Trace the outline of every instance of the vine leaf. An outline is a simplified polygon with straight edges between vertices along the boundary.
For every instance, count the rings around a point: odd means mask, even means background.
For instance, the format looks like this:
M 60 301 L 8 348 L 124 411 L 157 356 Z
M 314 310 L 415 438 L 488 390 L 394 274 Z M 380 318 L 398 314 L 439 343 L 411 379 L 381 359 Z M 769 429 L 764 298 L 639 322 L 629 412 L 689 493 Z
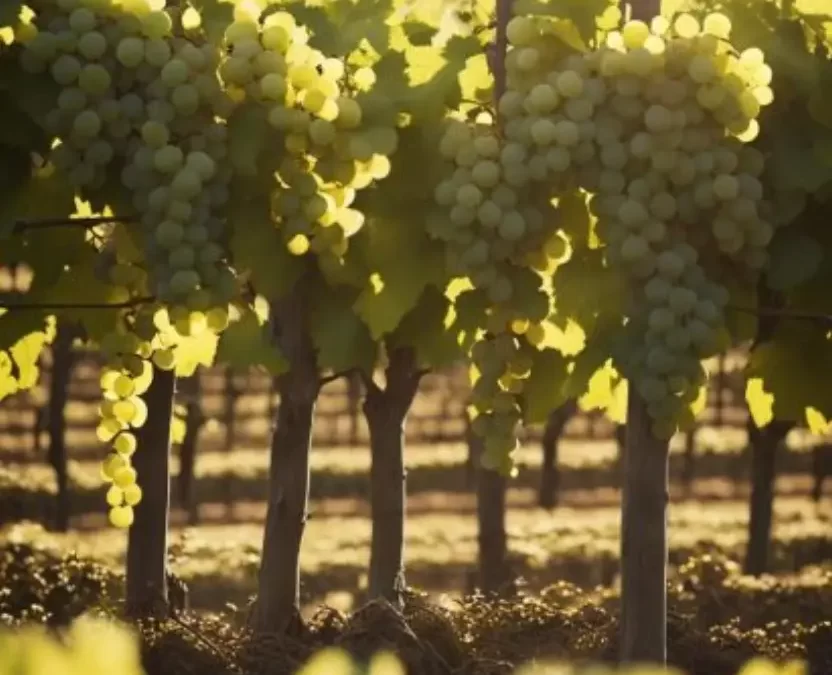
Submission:
M 451 366 L 463 355 L 458 340 L 458 332 L 453 325 L 455 311 L 448 298 L 435 287 L 426 287 L 414 308 L 403 317 L 396 330 L 391 335 L 389 341 L 390 346 L 412 346 L 415 350 L 420 367 L 439 368 Z
M 269 213 L 267 204 L 258 201 L 236 206 L 229 215 L 229 219 L 237 224 L 233 229 L 230 242 L 235 264 L 240 272 L 249 275 L 259 293 L 272 300 L 282 297 L 291 290 L 302 271 L 301 259 L 290 254 L 287 250 L 284 242 Z
M 823 250 L 818 242 L 813 238 L 803 233 L 784 233 L 778 240 L 777 245 L 770 247 L 770 264 L 767 276 L 767 283 L 770 288 L 777 291 L 786 291 L 794 289 L 810 279 L 818 270 L 823 260 Z
M 760 428 L 765 426 L 773 420 L 774 416 L 774 412 L 773 408 L 775 399 L 774 395 L 765 390 L 764 382 L 761 378 L 755 377 L 748 380 L 746 387 L 745 397 L 747 402 L 750 414 L 756 426 Z
M 363 321 L 351 308 L 354 301 L 353 294 L 345 289 L 334 289 L 321 284 L 315 284 L 315 288 L 311 289 L 312 297 L 309 304 L 309 331 L 318 354 L 318 365 L 321 371 L 331 370 L 337 372 L 358 368 L 368 373 L 372 373 L 377 358 L 377 345 Z
M 569 398 L 564 387 L 568 377 L 568 360 L 556 350 L 545 349 L 534 353 L 531 374 L 525 384 L 523 395 L 524 405 L 524 419 L 527 424 L 544 424 L 551 411 L 562 405 Z
M 247 308 L 238 320 L 230 324 L 222 334 L 217 347 L 216 360 L 229 366 L 235 371 L 243 371 L 256 367 L 264 370 L 272 375 L 279 375 L 288 369 L 288 363 L 276 343 L 272 340 L 270 323 L 255 311 Z

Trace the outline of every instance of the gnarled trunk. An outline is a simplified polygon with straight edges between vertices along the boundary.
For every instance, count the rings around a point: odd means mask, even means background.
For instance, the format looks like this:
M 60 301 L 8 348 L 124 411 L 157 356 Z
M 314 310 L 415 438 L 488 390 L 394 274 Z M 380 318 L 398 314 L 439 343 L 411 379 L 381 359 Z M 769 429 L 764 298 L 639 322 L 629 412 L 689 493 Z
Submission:
M 369 429 L 371 453 L 370 491 L 372 531 L 369 583 L 369 598 L 383 597 L 398 606 L 402 606 L 405 587 L 404 556 L 404 529 L 406 510 L 406 472 L 404 464 L 404 427 L 407 414 L 417 391 L 421 376 L 412 348 L 398 348 L 390 352 L 384 390 L 375 384 L 370 377 L 365 378 L 367 392 L 364 404 L 364 411 Z
M 486 468 L 482 465 L 482 457 L 484 450 L 482 439 L 475 434 L 469 425 L 467 436 L 470 449 L 475 465 L 477 488 L 478 560 L 477 587 L 486 592 L 500 592 L 512 580 L 508 562 L 508 550 L 506 526 L 506 501 L 507 479 L 497 472 Z
M 129 532 L 127 558 L 127 612 L 133 617 L 162 616 L 168 614 L 167 557 L 167 544 L 170 504 L 170 470 L 171 426 L 175 385 L 174 372 L 154 369 L 153 382 L 144 397 L 148 410 L 147 421 L 137 432 L 138 448 L 132 459 L 142 493 L 142 500 L 135 508 L 135 518 Z
M 276 337 L 289 364 L 289 370 L 277 378 L 279 402 L 270 452 L 269 491 L 261 564 L 258 580 L 258 597 L 253 619 L 253 628 L 260 633 L 296 633 L 303 625 L 300 613 L 300 550 L 308 512 L 311 438 L 314 412 L 320 386 L 316 354 L 306 327 L 305 312 L 301 296 L 295 292 L 283 301 L 274 304 Z
M 749 535 L 744 569 L 746 573 L 752 575 L 761 575 L 768 571 L 768 563 L 772 524 L 777 451 L 794 425 L 790 422 L 781 422 L 775 421 L 762 428 L 757 428 L 752 420 L 748 419 L 748 437 L 751 456 L 751 496 L 749 506 Z
M 538 502 L 542 508 L 551 509 L 558 505 L 559 498 L 559 484 L 560 474 L 557 462 L 559 442 L 562 436 L 567 423 L 574 414 L 577 408 L 575 400 L 569 400 L 550 414 L 545 427 L 541 443 L 542 449 L 542 460 Z
M 70 509 L 67 448 L 65 439 L 66 429 L 66 408 L 73 361 L 72 345 L 75 335 L 74 327 L 64 322 L 60 322 L 52 348 L 52 365 L 50 375 L 48 410 L 46 422 L 49 436 L 48 460 L 55 473 L 57 486 L 54 523 L 57 531 L 65 532 L 69 529 Z
M 621 540 L 621 660 L 626 663 L 641 662 L 664 664 L 666 660 L 667 614 L 666 579 L 668 558 L 666 513 L 668 501 L 669 442 L 657 439 L 652 432 L 652 422 L 645 404 L 631 386 L 629 395 L 627 423 L 627 440 L 623 460 L 623 494 Z
M 186 418 L 186 428 L 179 452 L 180 465 L 177 477 L 179 502 L 181 507 L 187 511 L 189 524 L 196 524 L 198 520 L 198 505 L 195 500 L 193 492 L 195 477 L 195 464 L 199 434 L 204 422 L 200 401 L 201 397 L 201 388 L 198 372 L 191 377 L 180 381 L 180 392 L 185 396 Z

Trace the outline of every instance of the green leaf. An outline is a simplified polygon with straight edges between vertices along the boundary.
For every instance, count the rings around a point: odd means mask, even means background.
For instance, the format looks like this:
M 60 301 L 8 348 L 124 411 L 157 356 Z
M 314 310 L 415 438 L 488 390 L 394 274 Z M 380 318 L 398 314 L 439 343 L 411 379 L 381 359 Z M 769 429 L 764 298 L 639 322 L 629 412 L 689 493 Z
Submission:
M 758 346 L 751 355 L 746 371 L 749 380 L 760 379 L 759 387 L 773 396 L 773 418 L 779 420 L 804 420 L 807 409 L 811 408 L 828 418 L 832 417 L 832 389 L 828 386 L 832 377 L 832 344 L 824 329 L 793 321 L 782 321 L 778 326 L 772 339 Z M 760 411 L 764 411 L 760 402 Z
M 0 27 L 14 25 L 17 21 L 20 11 L 23 4 L 22 0 L 5 0 L 0 6 Z
M 239 320 L 232 323 L 221 335 L 217 349 L 216 361 L 226 365 L 237 371 L 243 371 L 253 368 L 261 368 L 272 375 L 280 375 L 288 369 L 288 364 L 277 344 L 272 340 L 270 323 L 260 318 L 256 312 L 246 308 Z
M 311 295 L 309 305 L 308 328 L 314 345 L 318 353 L 318 366 L 323 371 L 329 370 L 340 372 L 354 368 L 358 368 L 368 373 L 372 373 L 377 358 L 377 347 L 366 325 L 353 311 L 354 294 L 345 289 L 333 289 L 321 283 L 316 283 L 308 291 Z
M 282 297 L 290 291 L 301 274 L 303 267 L 302 259 L 291 255 L 288 251 L 282 237 L 270 215 L 268 207 L 264 202 L 254 200 L 241 204 L 236 204 L 229 210 L 229 220 L 235 224 L 231 236 L 230 244 L 235 266 L 240 273 L 248 274 L 255 288 L 256 292 L 272 300 Z
M 588 244 L 591 230 L 591 220 L 586 195 L 579 191 L 571 191 L 559 197 L 557 207 L 557 214 L 561 228 L 574 248 L 582 248 Z
M 773 406 L 775 398 L 774 395 L 765 390 L 763 381 L 760 377 L 750 378 L 747 382 L 745 396 L 751 417 L 758 428 L 764 427 L 771 422 L 774 416 Z
M 218 47 L 222 44 L 225 31 L 228 25 L 232 23 L 235 0 L 190 0 L 191 5 L 200 12 L 201 20 L 201 26 L 211 44 Z
M 435 369 L 451 366 L 463 356 L 458 340 L 458 332 L 453 328 L 454 309 L 449 300 L 442 292 L 433 287 L 427 287 L 415 307 L 405 315 L 388 341 L 390 346 L 412 346 L 415 350 L 420 367 Z
M 454 327 L 458 332 L 460 344 L 466 352 L 470 348 L 478 336 L 478 332 L 485 327 L 487 317 L 486 312 L 489 306 L 487 294 L 483 290 L 474 289 L 461 292 L 453 301 L 456 312 Z
M 767 284 L 771 289 L 779 291 L 789 291 L 803 284 L 815 275 L 823 261 L 824 253 L 820 245 L 814 238 L 798 232 L 784 231 L 770 248 L 770 263 L 766 276 Z
M 446 278 L 444 256 L 441 248 L 427 238 L 422 230 L 408 218 L 404 217 L 396 220 L 371 220 L 365 226 L 362 234 L 367 265 L 372 271 L 367 287 L 362 291 L 355 304 L 355 310 L 368 326 L 373 339 L 378 339 L 394 330 L 405 315 L 414 308 L 426 286 L 433 284 L 440 285 Z
M 191 377 L 199 366 L 209 367 L 214 364 L 218 343 L 218 336 L 209 332 L 205 332 L 197 336 L 180 337 L 176 346 L 177 356 L 176 373 L 177 377 Z
M 425 46 L 430 45 L 433 38 L 436 33 L 435 28 L 421 21 L 406 21 L 401 25 L 404 31 L 411 44 L 417 46 Z
M 19 391 L 32 388 L 38 381 L 40 373 L 39 360 L 46 345 L 54 339 L 54 322 L 50 320 L 41 330 L 35 330 L 18 339 L 7 349 L 0 351 L 0 400 Z
M 565 387 L 568 376 L 568 361 L 556 350 L 544 349 L 534 353 L 531 374 L 524 386 L 523 399 L 524 421 L 529 424 L 541 424 L 545 422 L 552 411 L 564 403 L 569 397 L 566 392 Z

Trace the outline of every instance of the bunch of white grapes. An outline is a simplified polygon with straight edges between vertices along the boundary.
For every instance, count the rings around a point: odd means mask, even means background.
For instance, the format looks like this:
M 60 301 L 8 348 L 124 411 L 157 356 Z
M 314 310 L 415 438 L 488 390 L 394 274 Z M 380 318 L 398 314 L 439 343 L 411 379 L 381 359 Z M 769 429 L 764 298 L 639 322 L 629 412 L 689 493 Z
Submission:
M 236 280 L 226 261 L 223 209 L 229 198 L 230 169 L 222 165 L 227 153 L 227 130 L 223 120 L 235 107 L 216 74 L 220 54 L 201 37 L 195 10 L 169 10 L 158 0 L 42 0 L 24 41 L 21 62 L 26 71 L 47 74 L 59 88 L 55 107 L 43 122 L 56 139 L 52 160 L 84 194 L 111 196 L 114 206 L 131 208 L 139 217 L 139 240 L 145 247 L 146 272 L 120 261 L 109 267 L 109 280 L 137 295 L 142 290 L 159 300 L 173 329 L 181 336 L 224 331 L 229 319 L 229 304 L 238 293 Z M 141 426 L 147 413 L 139 396 L 149 385 L 152 373 L 151 361 L 165 370 L 175 367 L 176 353 L 145 332 L 142 337 L 119 331 L 106 337 L 104 343 L 120 344 L 124 349 L 111 350 L 102 383 L 104 394 L 98 435 L 115 450 L 104 463 L 104 475 L 114 483 L 107 496 L 112 524 L 127 527 L 132 520 L 132 508 L 142 496 L 128 459 L 135 448 L 135 439 L 127 429 Z
M 625 271 L 636 286 L 629 330 L 641 331 L 643 345 L 627 358 L 627 373 L 648 403 L 656 435 L 667 438 L 690 418 L 688 404 L 695 399 L 704 376 L 700 361 L 724 348 L 724 308 L 729 299 L 725 288 L 707 278 L 726 259 L 752 276 L 765 266 L 774 228 L 759 178 L 764 168 L 762 153 L 743 145 L 757 136 L 759 109 L 772 101 L 771 72 L 757 48 L 737 54 L 728 40 L 731 26 L 725 15 L 711 14 L 701 23 L 690 14 L 681 14 L 672 22 L 658 16 L 650 25 L 636 20 L 607 35 L 605 46 L 586 54 L 563 54 L 563 43 L 548 34 L 555 28 L 544 18 L 513 17 L 507 28 L 511 46 L 506 59 L 509 87 L 498 103 L 507 142 L 518 150 L 531 180 L 541 180 L 555 186 L 575 184 L 592 194 L 591 209 L 597 218 L 596 231 L 605 245 L 607 263 Z
M 234 107 L 216 76 L 218 53 L 199 37 L 194 14 L 169 11 L 158 0 L 59 0 L 42 4 L 34 24 L 36 31 L 28 37 L 22 59 L 27 70 L 45 70 L 61 88 L 55 106 L 45 122 L 59 140 L 52 159 L 78 189 L 92 192 L 109 187 L 117 175 L 132 208 L 141 216 L 151 293 L 177 312 L 177 326 L 187 335 L 207 328 L 219 333 L 228 323 L 228 304 L 237 292 L 234 276 L 224 261 L 222 208 L 228 200 L 230 172 L 219 167 L 227 152 L 226 127 L 216 120 Z
M 364 222 L 363 214 L 351 207 L 358 191 L 387 176 L 391 169 L 389 157 L 397 148 L 398 138 L 393 118 L 374 120 L 361 100 L 375 81 L 374 71 L 364 66 L 349 73 L 342 59 L 330 58 L 308 44 L 309 34 L 288 12 L 275 11 L 264 14 L 261 22 L 242 15 L 225 30 L 227 53 L 219 66 L 220 77 L 235 101 L 253 101 L 267 108 L 267 119 L 274 132 L 274 141 L 283 147 L 276 157 L 271 204 L 273 218 L 278 223 L 289 253 L 300 256 L 312 251 L 318 254 L 331 253 L 341 258 L 347 250 L 347 238 L 358 231 Z
M 440 141 L 439 150 L 448 167 L 447 176 L 436 185 L 434 198 L 438 208 L 429 221 L 429 234 L 445 243 L 449 269 L 453 274 L 470 277 L 475 289 L 487 297 L 488 311 L 487 331 L 473 347 L 472 358 L 479 374 L 474 386 L 472 406 L 476 414 L 475 430 L 486 431 L 486 463 L 503 466 L 514 446 L 524 382 L 530 373 L 527 350 L 539 348 L 545 338 L 544 324 L 551 311 L 551 292 L 544 279 L 553 262 L 564 255 L 567 242 L 557 234 L 557 214 L 551 200 L 552 186 L 546 181 L 547 171 L 540 163 L 531 161 L 526 146 L 503 138 L 489 121 L 482 120 L 472 125 L 457 119 L 450 119 Z
M 142 492 L 136 481 L 136 471 L 131 465 L 131 457 L 138 447 L 134 430 L 144 425 L 149 410 L 141 397 L 151 385 L 154 371 L 149 360 L 154 351 L 150 342 L 141 340 L 133 331 L 124 330 L 108 334 L 102 341 L 101 350 L 106 359 L 100 382 L 103 393 L 103 400 L 99 408 L 100 421 L 97 430 L 97 437 L 101 442 L 110 444 L 112 449 L 104 461 L 102 468 L 102 477 L 111 484 L 106 496 L 107 502 L 110 507 L 109 520 L 115 527 L 128 528 L 133 521 L 133 508 L 141 500 Z

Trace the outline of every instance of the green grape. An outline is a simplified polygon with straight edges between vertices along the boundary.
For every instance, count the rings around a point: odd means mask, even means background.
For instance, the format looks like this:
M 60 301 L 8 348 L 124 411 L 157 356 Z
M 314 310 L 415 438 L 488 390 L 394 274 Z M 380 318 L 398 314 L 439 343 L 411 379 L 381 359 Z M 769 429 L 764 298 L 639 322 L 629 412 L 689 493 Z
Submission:
M 82 91 L 92 96 L 101 96 L 107 91 L 111 84 L 111 78 L 109 73 L 105 67 L 96 63 L 84 65 L 78 76 L 78 84 Z
M 115 527 L 121 529 L 126 529 L 130 527 L 134 520 L 134 513 L 132 507 L 128 506 L 118 506 L 110 509 L 108 518 L 110 523 Z
M 118 454 L 129 458 L 135 451 L 137 447 L 137 441 L 135 436 L 128 432 L 121 432 L 113 441 L 113 448 Z
M 502 220 L 498 226 L 498 231 L 501 238 L 507 241 L 518 241 L 526 234 L 527 228 L 527 223 L 521 214 L 516 211 L 509 211 L 503 214 Z
M 141 17 L 141 29 L 144 36 L 150 39 L 161 39 L 170 35 L 172 27 L 172 21 L 170 15 L 164 11 L 152 11 Z
M 179 223 L 171 220 L 167 220 L 161 222 L 157 227 L 155 233 L 155 239 L 158 244 L 164 248 L 170 249 L 178 245 L 184 239 L 185 231 L 184 227 Z
M 108 505 L 112 507 L 119 507 L 123 503 L 124 497 L 124 492 L 120 487 L 113 485 L 108 490 L 106 496 L 106 500 Z
M 142 501 L 142 491 L 139 485 L 134 483 L 123 488 L 122 492 L 125 504 L 129 506 L 135 506 Z
M 102 467 L 102 473 L 105 478 L 112 481 L 115 474 L 118 471 L 129 466 L 128 460 L 120 454 L 110 453 L 104 461 Z
M 713 191 L 715 196 L 719 199 L 725 201 L 735 200 L 739 195 L 739 182 L 735 176 L 727 174 L 720 174 L 714 178 L 713 185 Z
M 77 34 L 82 35 L 94 30 L 97 25 L 97 20 L 95 14 L 87 8 L 79 7 L 71 12 L 69 16 L 69 27 Z
M 186 200 L 195 198 L 202 191 L 202 180 L 196 170 L 188 165 L 177 172 L 171 184 L 171 193 L 174 198 Z
M 154 149 L 160 149 L 168 144 L 170 137 L 170 133 L 167 126 L 158 121 L 148 120 L 141 128 L 142 139 L 147 146 Z
M 58 106 L 61 111 L 72 113 L 79 113 L 87 106 L 87 96 L 81 89 L 74 87 L 70 87 L 62 90 L 58 97 Z
M 78 52 L 88 60 L 95 60 L 99 59 L 105 54 L 107 47 L 107 40 L 99 31 L 91 31 L 82 35 L 78 42 Z
M 198 274 L 192 270 L 178 270 L 171 276 L 170 283 L 171 292 L 178 296 L 186 296 L 199 288 L 200 279 Z
M 168 371 L 174 369 L 176 362 L 175 351 L 171 349 L 159 349 L 154 352 L 152 358 L 154 365 L 160 369 Z
M 154 68 L 164 68 L 171 59 L 172 55 L 171 49 L 167 41 L 162 39 L 149 39 L 144 42 L 144 59 L 146 63 Z M 171 76 L 178 80 L 178 73 L 174 72 Z M 176 65 L 173 69 L 181 71 L 181 66 Z M 176 86 L 172 85 L 166 83 L 167 86 Z
M 533 19 L 529 17 L 521 16 L 516 16 L 511 18 L 506 27 L 506 31 L 509 42 L 513 45 L 519 47 L 531 45 L 538 35 L 538 31 Z
M 175 87 L 171 94 L 171 101 L 174 107 L 180 115 L 185 116 L 192 115 L 198 110 L 200 101 L 198 89 L 192 84 L 185 83 Z
M 124 375 L 119 375 L 112 384 L 112 389 L 115 394 L 121 398 L 126 398 L 133 394 L 136 386 L 131 378 Z
M 210 156 L 203 152 L 190 152 L 186 159 L 186 166 L 194 171 L 202 181 L 206 182 L 210 180 L 214 177 L 216 170 L 216 164 Z
M 50 70 L 53 78 L 58 84 L 65 87 L 71 85 L 77 80 L 82 68 L 80 61 L 76 58 L 67 54 L 63 54 L 53 63 Z
M 163 83 L 171 89 L 186 83 L 190 75 L 190 69 L 185 61 L 175 58 L 166 63 L 162 69 L 160 76 Z
M 179 171 L 183 164 L 184 160 L 184 155 L 182 151 L 179 147 L 172 145 L 165 145 L 157 150 L 154 154 L 153 164 L 156 170 L 162 173 L 171 174 Z

